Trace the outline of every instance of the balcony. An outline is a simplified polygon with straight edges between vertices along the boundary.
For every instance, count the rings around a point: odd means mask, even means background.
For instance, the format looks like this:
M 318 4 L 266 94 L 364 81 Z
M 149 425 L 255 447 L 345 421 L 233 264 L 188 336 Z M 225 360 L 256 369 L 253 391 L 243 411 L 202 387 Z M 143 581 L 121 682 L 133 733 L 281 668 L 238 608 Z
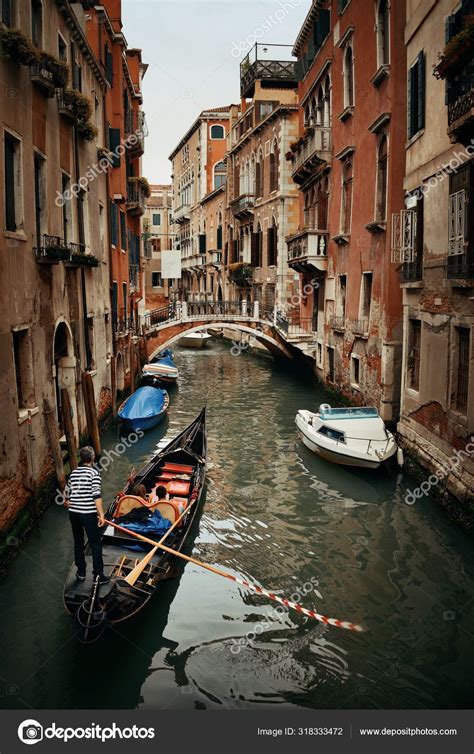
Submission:
M 474 60 L 470 60 L 463 68 L 454 75 L 452 79 L 449 76 L 448 95 L 448 134 L 453 144 L 458 142 L 466 146 L 471 144 L 471 140 L 474 136 Z
M 179 224 L 189 220 L 190 218 L 190 204 L 183 204 L 175 210 L 173 217 L 174 222 Z
M 403 262 L 398 269 L 399 278 L 401 283 L 418 282 L 423 279 L 423 261 L 421 256 L 417 255 L 412 260 Z
M 342 316 L 336 315 L 332 315 L 330 318 L 330 326 L 334 331 L 344 332 L 346 328 L 345 321 L 345 317 L 343 314 Z
M 253 194 L 242 194 L 231 202 L 230 204 L 233 216 L 239 219 L 244 219 L 244 218 L 253 216 L 253 210 L 254 206 L 255 198 Z
M 41 236 L 41 246 L 35 247 L 34 249 L 36 261 L 41 264 L 53 265 L 57 264 L 61 261 L 69 261 L 71 256 L 71 248 L 66 244 L 62 238 L 55 236 L 45 234 Z
M 65 89 L 57 90 L 58 110 L 60 115 L 72 121 L 76 120 L 76 108 L 75 104 L 71 98 L 65 94 Z
M 127 139 L 128 148 L 131 155 L 136 156 L 144 155 L 144 140 L 148 133 L 144 112 L 140 110 L 128 110 L 125 115 L 124 124 L 124 128 Z
M 321 231 L 313 229 L 304 229 L 286 238 L 288 249 L 288 265 L 297 271 L 301 272 L 310 267 L 314 268 L 318 272 L 327 272 L 327 258 L 329 235 L 327 231 Z
M 41 62 L 34 62 L 31 67 L 31 79 L 32 83 L 39 87 L 48 98 L 54 97 L 55 92 L 55 86 L 53 73 L 42 65 Z
M 210 250 L 208 253 L 208 264 L 217 266 L 218 267 L 221 265 L 222 261 L 222 251 L 220 250 Z
M 292 45 L 256 44 L 240 64 L 241 97 L 251 98 L 254 94 L 256 81 L 264 80 L 267 88 L 274 86 L 280 88 L 292 88 L 296 86 L 298 81 L 296 70 L 296 61 L 291 55 Z
M 304 183 L 309 178 L 314 175 L 315 170 L 322 164 L 329 161 L 331 157 L 331 146 L 332 142 L 331 133 L 331 127 L 315 126 L 305 138 L 295 152 L 293 157 L 292 174 L 293 180 L 300 185 Z
M 353 334 L 363 337 L 368 337 L 369 329 L 369 322 L 367 318 L 362 318 L 355 320 L 352 324 L 352 330 Z
M 70 258 L 68 261 L 68 265 L 72 267 L 98 267 L 100 261 L 93 254 L 86 252 L 86 244 L 69 242 Z
M 447 279 L 470 280 L 474 279 L 474 247 L 467 247 L 463 253 L 459 254 L 454 254 L 448 255 L 447 262 Z
M 127 180 L 127 190 L 126 209 L 130 214 L 139 216 L 144 214 L 145 208 L 146 190 L 139 178 L 131 178 Z

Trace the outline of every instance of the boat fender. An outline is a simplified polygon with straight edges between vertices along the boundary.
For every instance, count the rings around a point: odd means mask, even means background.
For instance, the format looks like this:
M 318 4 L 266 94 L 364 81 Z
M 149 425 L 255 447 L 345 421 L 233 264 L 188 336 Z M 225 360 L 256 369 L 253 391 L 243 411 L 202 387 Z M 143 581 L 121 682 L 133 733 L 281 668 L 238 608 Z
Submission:
M 318 413 L 320 413 L 323 411 L 327 411 L 331 409 L 331 408 L 330 404 L 324 403 L 319 405 Z
M 397 450 L 397 462 L 400 467 L 403 467 L 404 463 L 404 455 L 403 451 L 401 447 L 398 447 Z

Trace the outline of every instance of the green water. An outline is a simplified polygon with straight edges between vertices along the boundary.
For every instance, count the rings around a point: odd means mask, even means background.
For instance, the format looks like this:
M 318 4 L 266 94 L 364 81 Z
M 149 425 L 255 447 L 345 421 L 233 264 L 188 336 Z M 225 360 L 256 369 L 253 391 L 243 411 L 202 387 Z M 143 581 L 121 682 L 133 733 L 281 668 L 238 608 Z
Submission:
M 314 380 L 291 368 L 245 354 L 233 357 L 226 342 L 215 340 L 203 351 L 174 350 L 180 371 L 179 387 L 172 391 L 169 416 L 163 425 L 150 431 L 102 476 L 106 501 L 122 486 L 132 466 L 142 465 L 163 435 L 173 435 L 196 415 L 208 390 L 209 470 L 205 500 L 187 549 L 198 558 L 258 582 L 286 597 L 299 591 L 302 604 L 330 616 L 361 623 L 366 630 L 362 635 L 324 626 L 293 612 L 277 616 L 274 605 L 230 582 L 188 564 L 177 578 L 164 584 L 150 605 L 134 620 L 109 630 L 99 642 L 88 647 L 78 643 L 62 604 L 62 585 L 71 560 L 71 536 L 66 512 L 54 504 L 24 546 L 0 586 L 0 706 L 4 708 L 72 708 L 231 709 L 281 705 L 310 708 L 465 708 L 473 705 L 474 628 L 474 554 L 471 540 L 450 520 L 431 496 L 408 507 L 403 498 L 416 481 L 396 471 L 349 471 L 318 459 L 303 447 L 295 434 L 294 417 L 299 408 L 315 409 L 326 397 Z M 112 425 L 103 438 L 104 449 L 112 449 L 120 439 L 119 427 Z

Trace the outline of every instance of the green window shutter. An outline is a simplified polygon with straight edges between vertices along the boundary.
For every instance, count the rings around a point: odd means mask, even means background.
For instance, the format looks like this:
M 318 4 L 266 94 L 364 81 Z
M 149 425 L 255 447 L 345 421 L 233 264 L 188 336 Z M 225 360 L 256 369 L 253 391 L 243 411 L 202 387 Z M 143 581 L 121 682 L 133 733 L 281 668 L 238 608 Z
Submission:
M 418 56 L 417 75 L 417 90 L 418 100 L 417 115 L 416 132 L 424 128 L 425 122 L 425 55 L 423 51 L 421 51 Z
M 121 162 L 121 155 L 116 153 L 116 149 L 120 144 L 120 128 L 113 128 L 109 126 L 109 148 L 113 154 L 112 163 L 113 167 L 116 168 L 120 166 Z
M 413 106 L 413 73 L 414 69 L 413 67 L 408 70 L 407 93 L 407 134 L 409 140 L 414 134 L 413 123 L 414 119 Z
M 218 250 L 222 250 L 222 227 L 220 224 L 217 228 L 217 248 Z
M 119 242 L 118 235 L 118 208 L 116 204 L 111 201 L 110 204 L 110 230 L 111 244 L 117 247 Z

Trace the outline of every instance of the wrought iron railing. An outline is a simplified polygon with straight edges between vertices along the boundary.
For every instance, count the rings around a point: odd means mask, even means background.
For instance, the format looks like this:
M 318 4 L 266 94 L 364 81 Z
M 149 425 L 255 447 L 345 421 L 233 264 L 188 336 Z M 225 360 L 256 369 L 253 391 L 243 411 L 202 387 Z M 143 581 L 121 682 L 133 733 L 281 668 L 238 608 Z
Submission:
M 297 75 L 296 71 L 295 60 L 285 60 L 280 58 L 289 57 L 291 46 L 283 45 L 272 45 L 256 44 L 240 64 L 240 72 L 241 94 L 243 97 L 250 91 L 256 80 L 260 80 L 265 79 L 277 82 L 282 81 L 297 81 Z M 267 53 L 281 59 L 265 59 Z
M 474 249 L 472 248 L 466 250 L 463 254 L 455 254 L 447 256 L 447 275 L 448 279 L 463 279 L 470 280 L 474 278 Z
M 456 75 L 453 79 L 449 81 L 448 90 L 448 125 L 450 126 L 471 111 L 474 107 L 474 60 L 470 60 Z
M 330 318 L 330 327 L 335 330 L 344 331 L 345 329 L 345 316 L 333 315 Z
M 69 261 L 71 254 L 71 250 L 69 245 L 65 243 L 61 237 L 47 234 L 43 234 L 40 239 L 40 246 L 35 247 L 34 250 L 37 261 L 42 262 L 50 262 Z
M 254 208 L 255 198 L 254 194 L 247 193 L 241 195 L 235 199 L 231 203 L 231 208 L 234 216 L 237 216 Z
M 415 282 L 423 280 L 423 263 L 422 258 L 417 254 L 413 260 L 402 263 L 398 270 L 400 282 Z

